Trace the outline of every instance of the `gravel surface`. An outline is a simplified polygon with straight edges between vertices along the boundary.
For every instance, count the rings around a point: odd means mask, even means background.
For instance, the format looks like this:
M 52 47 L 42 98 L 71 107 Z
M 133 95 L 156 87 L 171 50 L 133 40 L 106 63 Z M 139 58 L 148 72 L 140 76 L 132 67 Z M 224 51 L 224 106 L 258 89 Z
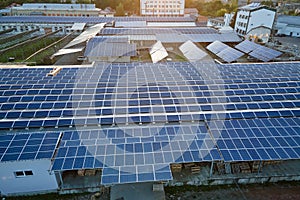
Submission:
M 207 200 L 211 199 L 218 200 L 216 199 L 245 200 L 283 200 L 294 199 L 292 200 L 300 199 L 300 182 L 291 182 L 285 183 L 283 182 L 281 183 L 258 184 L 252 185 L 234 185 L 220 186 L 188 187 L 186 191 L 182 188 L 181 189 L 176 187 L 172 188 L 166 188 L 166 200 Z

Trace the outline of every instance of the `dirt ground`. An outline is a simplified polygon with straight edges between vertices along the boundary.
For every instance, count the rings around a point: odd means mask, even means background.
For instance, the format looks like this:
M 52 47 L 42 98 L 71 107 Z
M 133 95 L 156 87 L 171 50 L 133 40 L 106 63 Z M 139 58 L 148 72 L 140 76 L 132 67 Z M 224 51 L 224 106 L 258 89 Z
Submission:
M 292 200 L 300 199 L 300 182 L 283 182 L 281 183 L 255 184 L 253 185 L 233 185 L 221 186 L 199 187 L 188 187 L 186 191 L 182 188 L 176 187 L 170 188 L 166 188 L 166 200 L 214 200 L 221 199 L 236 200 L 285 200 L 294 199 Z
M 258 184 L 248 185 L 236 185 L 214 186 L 190 186 L 168 187 L 165 188 L 166 196 L 165 194 L 166 200 L 233 200 L 295 200 L 300 199 L 300 182 L 283 182 L 279 183 Z M 109 200 L 109 193 L 104 194 L 99 197 L 95 196 L 95 193 L 83 193 L 81 194 L 62 195 L 54 194 L 50 194 L 31 196 L 15 197 L 5 198 L 5 200 L 72 200 Z

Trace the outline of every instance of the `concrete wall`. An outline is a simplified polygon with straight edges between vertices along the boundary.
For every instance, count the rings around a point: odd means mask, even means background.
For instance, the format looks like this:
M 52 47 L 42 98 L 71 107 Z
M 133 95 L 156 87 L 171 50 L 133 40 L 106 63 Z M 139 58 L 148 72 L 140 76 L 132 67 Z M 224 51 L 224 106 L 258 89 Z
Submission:
M 0 163 L 0 191 L 2 195 L 13 195 L 31 193 L 36 193 L 54 191 L 58 190 L 58 185 L 54 174 L 49 174 L 48 170 L 49 170 L 51 164 L 50 160 L 33 160 L 35 161 L 29 160 L 31 161 L 24 161 L 4 162 Z M 31 170 L 34 175 L 21 177 L 16 177 L 14 171 L 24 171 L 26 170 Z

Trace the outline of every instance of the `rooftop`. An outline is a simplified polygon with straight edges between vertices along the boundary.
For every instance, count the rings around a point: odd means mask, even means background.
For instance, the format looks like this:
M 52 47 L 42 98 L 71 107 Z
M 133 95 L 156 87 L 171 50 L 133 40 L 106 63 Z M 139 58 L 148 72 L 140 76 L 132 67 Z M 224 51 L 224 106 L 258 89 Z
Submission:
M 13 9 L 18 10 L 28 9 L 41 10 L 46 10 L 44 9 L 53 10 L 99 10 L 99 11 L 101 10 L 97 8 L 96 9 L 95 4 L 61 4 L 43 3 L 25 3 L 21 6 L 15 7 L 13 7 Z
M 57 171 L 98 168 L 103 168 L 101 182 L 104 186 L 112 184 L 168 180 L 173 179 L 169 163 L 178 163 L 222 161 L 229 162 L 246 161 L 299 159 L 300 153 L 299 71 L 300 63 L 232 64 L 221 65 L 208 61 L 189 63 L 175 63 L 171 62 L 154 64 L 148 63 L 95 63 L 93 67 L 71 68 L 64 68 L 55 76 L 46 76 L 50 68 L 0 69 L 1 99 L 0 125 L 3 137 L 8 137 L 5 132 L 16 136 L 43 132 L 51 135 L 58 132 L 62 134 L 51 169 Z M 20 143 L 17 148 L 7 151 L 7 147 L 2 148 L 1 161 L 17 160 L 24 148 Z
M 295 16 L 283 15 L 279 15 L 277 19 L 277 23 L 282 23 L 290 25 L 300 26 L 300 16 Z

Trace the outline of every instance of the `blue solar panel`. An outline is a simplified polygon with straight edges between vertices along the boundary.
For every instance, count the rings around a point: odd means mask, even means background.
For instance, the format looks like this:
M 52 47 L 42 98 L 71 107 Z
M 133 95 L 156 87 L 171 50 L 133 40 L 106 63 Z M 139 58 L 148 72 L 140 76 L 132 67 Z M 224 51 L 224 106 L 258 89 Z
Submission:
M 294 124 L 299 122 L 298 118 L 280 118 L 268 119 L 231 120 L 224 124 L 224 127 L 220 136 L 217 141 L 217 145 L 226 162 L 227 161 L 239 161 L 262 160 L 269 160 L 288 159 L 294 157 L 294 151 L 284 151 L 283 148 L 297 148 L 300 146 L 294 141 L 299 139 L 293 135 L 299 130 L 299 124 Z M 213 132 L 218 129 L 212 129 Z M 237 134 L 233 135 L 233 131 Z M 229 149 L 234 150 L 234 151 L 227 150 Z M 230 135 L 226 134 L 230 132 Z
M 4 150 L 0 156 L 0 161 L 14 161 L 30 159 L 48 159 L 52 158 L 54 152 L 61 133 L 53 132 L 51 133 L 40 133 L 26 134 L 6 135 L 0 136 L 0 148 Z
M 104 174 L 102 183 L 107 184 L 154 180 L 169 180 L 171 176 L 170 172 L 156 170 L 155 166 L 159 165 L 168 166 L 172 163 L 180 163 L 224 160 L 229 161 L 241 161 L 287 159 L 299 158 L 299 134 L 300 100 L 299 63 L 291 63 L 216 65 L 212 63 L 203 63 L 192 65 L 188 63 L 169 63 L 155 65 L 148 63 L 132 63 L 96 64 L 90 68 L 63 69 L 56 77 L 44 76 L 51 69 L 14 69 L 0 69 L 0 102 L 0 129 L 27 129 L 34 131 L 42 127 L 46 129 L 72 126 L 80 129 L 85 126 L 83 130 L 64 131 L 52 166 L 52 170 L 63 170 L 99 168 L 114 168 L 119 174 Z M 6 160 L 49 158 L 57 140 L 42 137 L 33 139 L 20 138 L 13 142 L 7 152 L 2 150 L 10 145 L 11 138 L 0 140 L 0 158 Z M 155 167 L 150 173 L 138 173 L 137 167 L 144 165 Z M 127 173 L 123 169 L 124 165 L 136 169 L 135 173 Z M 44 134 L 31 134 L 38 136 Z M 214 66 L 217 71 L 213 71 Z
M 5 23 L 59 23 L 68 23 L 72 24 L 77 23 L 84 23 L 95 24 L 107 22 L 118 21 L 138 21 L 159 22 L 194 22 L 194 19 L 193 19 L 189 17 L 129 17 L 76 17 L 66 17 L 44 16 L 10 16 L 8 17 L 4 17 L 0 19 L 0 22 Z

